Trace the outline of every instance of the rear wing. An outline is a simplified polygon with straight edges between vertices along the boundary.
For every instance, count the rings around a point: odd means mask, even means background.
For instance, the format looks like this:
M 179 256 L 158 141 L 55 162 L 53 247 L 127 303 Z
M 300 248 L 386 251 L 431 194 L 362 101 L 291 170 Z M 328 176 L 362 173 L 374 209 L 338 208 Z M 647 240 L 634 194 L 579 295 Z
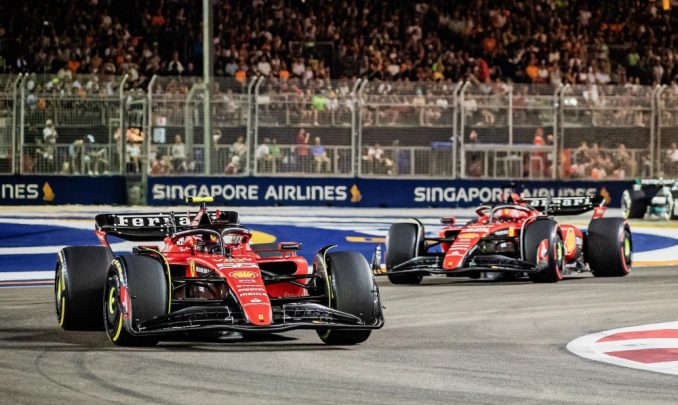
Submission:
M 161 241 L 167 236 L 177 232 L 202 227 L 214 229 L 222 229 L 227 227 L 239 225 L 239 217 L 237 212 L 231 211 L 217 211 L 200 217 L 199 224 L 194 221 L 198 216 L 199 212 L 191 212 L 180 214 L 170 213 L 133 213 L 111 214 L 100 214 L 95 217 L 96 232 L 114 236 L 131 241 Z
M 601 196 L 582 196 L 580 197 L 544 197 L 522 198 L 532 207 L 543 212 L 547 215 L 578 215 L 592 210 L 603 205 L 605 199 Z

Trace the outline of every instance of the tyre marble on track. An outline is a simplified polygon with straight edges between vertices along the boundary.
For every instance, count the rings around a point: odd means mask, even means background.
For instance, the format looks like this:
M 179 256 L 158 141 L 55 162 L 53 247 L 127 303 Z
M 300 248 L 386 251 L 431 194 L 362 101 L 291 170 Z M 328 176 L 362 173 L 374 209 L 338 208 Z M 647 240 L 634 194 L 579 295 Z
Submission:
M 0 289 L 0 371 L 4 380 L 0 390 L 1 403 L 90 403 L 100 400 L 117 403 L 141 402 L 182 403 L 192 402 L 293 403 L 501 403 L 675 403 L 678 381 L 673 377 L 593 362 L 571 355 L 564 346 L 573 338 L 596 331 L 632 325 L 675 320 L 678 304 L 674 293 L 678 283 L 676 269 L 641 269 L 624 278 L 598 279 L 587 276 L 550 285 L 535 285 L 525 281 L 502 283 L 461 279 L 426 278 L 421 286 L 395 286 L 379 279 L 387 322 L 385 328 L 374 332 L 366 343 L 353 348 L 325 347 L 313 332 L 299 331 L 247 342 L 167 342 L 156 348 L 130 349 L 112 347 L 103 333 L 64 333 L 57 329 L 50 288 Z

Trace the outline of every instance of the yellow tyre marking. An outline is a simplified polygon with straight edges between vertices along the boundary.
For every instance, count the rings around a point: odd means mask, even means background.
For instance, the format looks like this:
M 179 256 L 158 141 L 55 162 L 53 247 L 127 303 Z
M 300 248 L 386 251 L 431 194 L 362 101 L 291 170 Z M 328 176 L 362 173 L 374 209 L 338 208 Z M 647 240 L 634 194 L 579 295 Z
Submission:
M 112 341 L 115 342 L 119 339 L 122 330 L 123 322 L 122 313 L 121 315 L 120 313 L 118 323 L 115 334 L 114 335 L 112 338 Z
M 109 314 L 113 314 L 114 312 L 114 298 L 115 288 L 111 288 L 113 289 L 110 289 L 108 301 L 108 308 Z
M 66 302 L 65 296 L 62 295 L 61 299 L 60 318 L 59 325 L 62 326 L 63 326 L 65 318 L 65 314 Z

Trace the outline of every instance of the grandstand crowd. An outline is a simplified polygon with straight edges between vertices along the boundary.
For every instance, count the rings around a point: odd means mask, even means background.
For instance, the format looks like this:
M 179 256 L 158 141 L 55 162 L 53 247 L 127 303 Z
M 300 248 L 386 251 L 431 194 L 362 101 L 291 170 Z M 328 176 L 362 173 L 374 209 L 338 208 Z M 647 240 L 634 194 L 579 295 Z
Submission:
M 678 25 L 678 12 L 663 9 L 661 1 L 631 0 L 605 1 L 571 0 L 510 0 L 498 2 L 489 0 L 412 2 L 395 0 L 216 0 L 214 6 L 214 61 L 216 74 L 243 80 L 254 75 L 298 79 L 363 77 L 388 80 L 458 80 L 472 78 L 481 82 L 497 79 L 523 83 L 669 83 L 678 77 L 678 49 L 674 27 Z M 129 75 L 129 85 L 143 87 L 153 75 L 199 75 L 202 71 L 201 7 L 199 2 L 172 0 L 26 0 L 0 2 L 0 72 L 12 73 L 23 72 L 78 74 L 89 73 Z

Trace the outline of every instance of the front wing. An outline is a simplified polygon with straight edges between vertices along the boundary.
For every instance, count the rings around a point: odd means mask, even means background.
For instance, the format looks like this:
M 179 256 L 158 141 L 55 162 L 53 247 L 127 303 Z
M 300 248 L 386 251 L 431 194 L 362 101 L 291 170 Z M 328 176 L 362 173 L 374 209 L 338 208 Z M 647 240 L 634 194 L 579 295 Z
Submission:
M 538 271 L 535 264 L 506 256 L 497 254 L 491 255 L 477 255 L 465 261 L 463 266 L 453 269 L 443 269 L 443 265 L 444 255 L 440 254 L 433 255 L 418 256 L 391 268 L 384 272 L 379 272 L 375 275 L 403 274 L 410 273 L 435 274 L 442 274 L 450 276 L 464 276 L 479 272 L 508 272 L 535 273 Z
M 273 324 L 266 326 L 257 326 L 248 323 L 241 310 L 235 310 L 225 305 L 192 306 L 140 323 L 133 333 L 137 335 L 161 335 L 178 334 L 197 331 L 231 331 L 253 333 L 269 333 L 282 332 L 297 329 L 379 329 L 385 324 L 380 301 L 373 321 L 367 322 L 356 316 L 315 303 L 291 303 L 273 306 Z

